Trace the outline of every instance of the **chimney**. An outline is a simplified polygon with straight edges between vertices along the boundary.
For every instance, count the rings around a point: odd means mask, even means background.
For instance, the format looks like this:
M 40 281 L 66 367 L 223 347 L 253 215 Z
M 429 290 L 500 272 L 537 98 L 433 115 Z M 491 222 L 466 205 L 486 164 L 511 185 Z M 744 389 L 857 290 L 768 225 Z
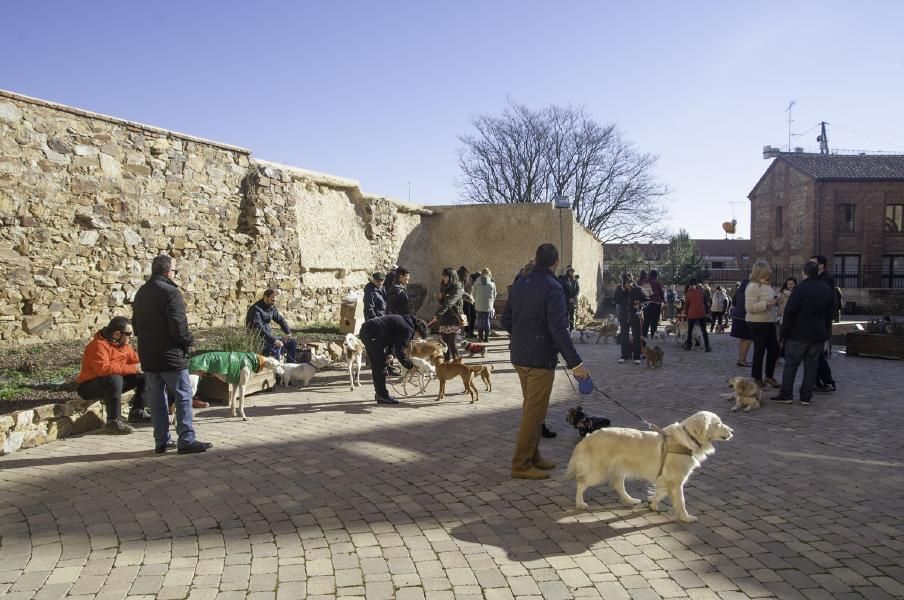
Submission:
M 802 147 L 795 147 L 794 150 L 795 153 L 804 153 L 804 148 Z
M 769 159 L 777 157 L 780 153 L 780 149 L 772 147 L 771 145 L 767 145 L 763 147 L 763 159 Z

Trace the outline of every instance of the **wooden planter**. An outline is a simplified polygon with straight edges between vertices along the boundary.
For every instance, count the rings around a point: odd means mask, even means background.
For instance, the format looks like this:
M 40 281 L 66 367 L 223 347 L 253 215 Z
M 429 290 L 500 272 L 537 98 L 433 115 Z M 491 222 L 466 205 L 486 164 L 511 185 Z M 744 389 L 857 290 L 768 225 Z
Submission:
M 228 404 L 229 400 L 229 385 L 212 376 L 202 376 L 199 381 L 197 393 L 202 399 L 221 403 Z M 275 374 L 271 369 L 264 372 L 253 374 L 246 385 L 246 397 L 251 394 L 265 390 L 269 390 L 275 386 Z
M 851 355 L 857 355 L 897 359 L 904 360 L 904 336 L 856 332 L 846 334 L 846 354 Z

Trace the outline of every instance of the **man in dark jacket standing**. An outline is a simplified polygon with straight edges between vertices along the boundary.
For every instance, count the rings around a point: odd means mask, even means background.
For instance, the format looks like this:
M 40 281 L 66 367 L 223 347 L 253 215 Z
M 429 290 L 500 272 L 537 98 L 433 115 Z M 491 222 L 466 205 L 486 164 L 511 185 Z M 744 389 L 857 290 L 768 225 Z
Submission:
M 614 302 L 617 306 L 617 317 L 619 321 L 619 338 L 621 346 L 621 356 L 618 362 L 623 363 L 633 358 L 635 364 L 641 364 L 641 323 L 642 305 L 645 300 L 645 296 L 640 288 L 636 286 L 630 275 L 624 274 L 622 278 L 622 285 L 614 291 Z
M 264 293 L 262 299 L 254 303 L 247 312 L 245 321 L 246 327 L 260 334 L 264 342 L 263 355 L 280 359 L 284 351 L 287 362 L 296 364 L 297 342 L 291 335 L 291 329 L 284 317 L 278 311 L 275 306 L 279 294 L 277 290 L 267 288 Z M 272 333 L 270 322 L 276 323 L 282 330 L 285 335 L 281 340 Z
M 389 395 L 386 385 L 386 349 L 390 348 L 392 353 L 407 370 L 413 366 L 407 355 L 407 346 L 416 335 L 426 339 L 427 329 L 425 322 L 416 318 L 412 315 L 385 315 L 365 321 L 360 330 L 359 335 L 368 353 L 368 361 L 371 367 L 376 402 L 380 404 L 398 404 L 398 400 Z
M 213 445 L 196 440 L 192 422 L 192 390 L 188 370 L 188 353 L 194 341 L 189 330 L 183 298 L 172 278 L 177 274 L 172 258 L 162 254 L 153 259 L 151 277 L 137 292 L 134 299 L 132 325 L 138 341 L 138 354 L 146 383 L 145 389 L 154 429 L 155 450 L 158 454 L 177 446 L 179 454 L 204 452 Z M 177 445 L 170 440 L 167 403 L 167 389 L 175 395 Z
M 543 244 L 537 248 L 534 268 L 512 285 L 502 318 L 502 327 L 511 334 L 511 360 L 518 374 L 523 394 L 523 411 L 512 463 L 512 477 L 522 479 L 547 479 L 555 464 L 541 457 L 539 450 L 539 441 L 548 406 L 558 360 L 557 356 L 560 352 L 577 379 L 590 377 L 569 336 L 565 293 L 554 274 L 559 262 L 558 250 L 551 244 Z
M 803 269 L 805 279 L 794 288 L 785 306 L 781 328 L 781 338 L 784 344 L 785 360 L 781 392 L 772 399 L 779 403 L 790 404 L 793 399 L 793 386 L 798 367 L 803 361 L 804 367 L 804 374 L 800 389 L 800 402 L 805 405 L 810 405 L 819 362 L 825 342 L 831 336 L 831 325 L 834 306 L 834 292 L 818 278 L 818 267 L 816 262 L 807 262 Z
M 379 272 L 375 272 L 364 289 L 364 315 L 365 321 L 381 316 L 385 315 L 386 311 L 386 293 L 383 287 L 384 277 L 383 273 Z
M 387 296 L 387 301 L 386 314 L 394 314 L 403 315 L 410 314 L 409 300 L 406 287 L 410 278 L 410 272 L 405 267 L 397 267 L 396 271 L 395 282 L 391 287 L 387 286 L 384 280 L 384 289 L 388 289 Z
M 575 274 L 574 268 L 568 264 L 565 274 L 559 277 L 559 281 L 564 291 L 568 316 L 568 326 L 570 332 L 575 329 L 575 316 L 580 288 L 578 280 Z
M 833 392 L 837 390 L 828 361 L 828 352 L 824 349 L 820 355 L 817 373 L 816 377 L 815 390 L 821 392 Z M 833 297 L 833 310 L 836 311 L 840 308 L 835 294 L 836 286 L 834 279 L 827 271 L 827 261 L 826 257 L 820 255 L 810 258 L 810 261 L 816 263 L 818 268 L 818 274 L 817 279 L 825 285 L 832 291 Z M 831 330 L 828 336 L 831 337 Z

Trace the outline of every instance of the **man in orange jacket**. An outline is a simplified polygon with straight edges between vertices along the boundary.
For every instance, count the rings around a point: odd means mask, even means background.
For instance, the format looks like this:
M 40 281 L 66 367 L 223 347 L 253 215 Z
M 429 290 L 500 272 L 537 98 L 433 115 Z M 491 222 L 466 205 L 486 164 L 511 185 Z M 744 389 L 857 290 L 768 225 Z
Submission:
M 87 346 L 83 354 L 81 370 L 77 378 L 77 393 L 85 400 L 104 400 L 107 414 L 106 432 L 114 434 L 128 434 L 133 432 L 132 428 L 123 421 L 121 414 L 121 398 L 123 391 L 136 390 L 135 400 L 140 398 L 144 385 L 144 377 L 140 367 L 138 355 L 129 343 L 134 333 L 130 321 L 125 317 L 118 316 L 113 318 L 107 326 L 98 332 Z M 139 420 L 142 412 L 140 400 L 133 402 L 130 412 L 130 420 Z

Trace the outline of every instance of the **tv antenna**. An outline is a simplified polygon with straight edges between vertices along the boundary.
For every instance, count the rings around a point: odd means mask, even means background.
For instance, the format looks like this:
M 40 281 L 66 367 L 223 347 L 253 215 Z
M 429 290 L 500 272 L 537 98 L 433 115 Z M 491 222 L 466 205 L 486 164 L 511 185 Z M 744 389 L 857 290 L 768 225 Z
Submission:
M 792 125 L 793 121 L 792 116 L 792 108 L 796 105 L 796 100 L 791 99 L 786 110 L 788 114 L 788 152 L 792 151 L 791 150 L 792 130 Z

